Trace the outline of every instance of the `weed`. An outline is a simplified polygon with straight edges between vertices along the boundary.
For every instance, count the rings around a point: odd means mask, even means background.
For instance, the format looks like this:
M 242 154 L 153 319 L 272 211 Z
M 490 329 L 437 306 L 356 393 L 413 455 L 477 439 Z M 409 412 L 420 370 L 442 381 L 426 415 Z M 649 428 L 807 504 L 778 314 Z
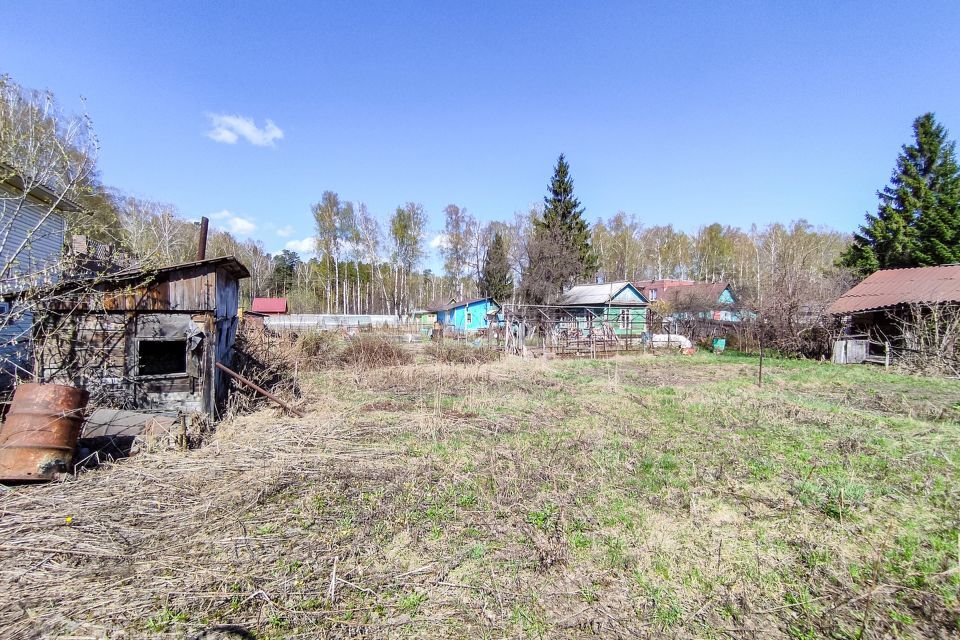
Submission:
M 398 610 L 403 613 L 413 616 L 417 614 L 421 606 L 427 600 L 427 593 L 413 592 L 402 597 L 397 604 Z
M 556 506 L 548 504 L 539 510 L 528 512 L 526 519 L 527 523 L 543 531 L 547 531 L 551 523 L 558 514 L 558 510 Z
M 545 620 L 539 612 L 535 611 L 530 608 L 519 605 L 515 605 L 513 609 L 511 618 L 514 623 L 520 625 L 525 634 L 529 638 L 543 638 L 547 631 L 547 625 Z
M 165 631 L 171 626 L 177 623 L 181 623 L 189 621 L 189 616 L 187 613 L 174 610 L 164 606 L 155 616 L 148 617 L 147 626 L 150 631 L 155 632 L 161 632 Z

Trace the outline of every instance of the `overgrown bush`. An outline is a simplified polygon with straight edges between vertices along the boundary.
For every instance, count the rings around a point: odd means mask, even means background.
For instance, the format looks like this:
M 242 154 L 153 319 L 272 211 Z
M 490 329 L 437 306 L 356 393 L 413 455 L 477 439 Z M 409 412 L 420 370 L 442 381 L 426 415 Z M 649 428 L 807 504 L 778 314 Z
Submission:
M 439 362 L 450 364 L 476 364 L 494 361 L 500 358 L 500 351 L 485 347 L 474 347 L 469 345 L 452 342 L 442 342 L 433 344 L 427 352 Z
M 408 364 L 414 360 L 411 353 L 398 344 L 382 337 L 369 336 L 353 340 L 339 355 L 338 359 L 341 365 L 363 368 L 375 368 Z
M 344 346 L 344 339 L 338 332 L 317 330 L 304 333 L 297 340 L 297 345 L 307 365 L 313 369 L 321 369 L 333 367 L 339 364 Z

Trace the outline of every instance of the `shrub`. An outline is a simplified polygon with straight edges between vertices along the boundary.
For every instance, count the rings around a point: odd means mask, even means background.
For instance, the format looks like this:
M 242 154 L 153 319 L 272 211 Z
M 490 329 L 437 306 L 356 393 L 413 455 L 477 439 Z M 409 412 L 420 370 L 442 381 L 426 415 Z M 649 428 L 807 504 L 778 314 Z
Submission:
M 306 332 L 298 338 L 297 345 L 301 353 L 311 367 L 316 369 L 329 368 L 338 364 L 343 346 L 343 338 L 336 332 L 319 330 Z
M 381 337 L 364 337 L 353 340 L 340 354 L 339 359 L 340 363 L 347 366 L 355 366 L 361 368 L 375 368 L 408 364 L 412 362 L 413 358 L 411 353 L 398 344 Z

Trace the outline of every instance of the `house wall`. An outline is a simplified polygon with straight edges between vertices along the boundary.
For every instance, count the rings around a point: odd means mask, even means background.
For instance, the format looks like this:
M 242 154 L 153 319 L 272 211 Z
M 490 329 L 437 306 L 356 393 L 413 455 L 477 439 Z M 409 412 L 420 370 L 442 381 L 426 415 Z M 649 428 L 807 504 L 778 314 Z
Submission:
M 56 337 L 48 339 L 37 338 L 37 375 L 44 381 L 81 387 L 90 391 L 92 405 L 152 411 L 192 413 L 207 411 L 207 381 L 211 371 L 204 364 L 208 353 L 216 348 L 214 344 L 207 344 L 202 332 L 213 314 L 167 313 L 128 314 L 124 313 L 85 313 L 60 316 L 48 316 L 39 331 Z M 143 340 L 187 341 L 185 373 L 158 375 L 140 375 L 141 344 Z
M 459 331 L 474 332 L 489 327 L 489 322 L 487 313 L 497 308 L 490 300 L 476 302 L 449 310 L 438 312 L 438 320 L 445 326 L 451 325 Z M 469 323 L 466 321 L 469 313 Z
M 11 267 L 0 282 L 0 295 L 19 291 L 29 286 L 47 284 L 55 282 L 59 272 L 58 266 L 62 255 L 66 228 L 65 220 L 55 212 L 51 213 L 49 207 L 29 197 L 24 199 L 21 192 L 0 182 L 0 267 L 11 263 Z M 16 378 L 30 370 L 30 339 L 33 321 L 33 314 L 14 303 L 0 312 L 0 386 L 10 387 Z M 17 251 L 23 245 L 23 251 Z
M 647 307 L 603 305 L 605 306 L 590 306 L 565 308 L 559 317 L 560 327 L 569 329 L 588 330 L 591 326 L 595 328 L 605 324 L 612 328 L 616 335 L 638 335 L 647 332 Z
M 23 290 L 26 286 L 54 283 L 58 274 L 58 264 L 62 255 L 66 226 L 65 219 L 55 212 L 50 213 L 50 207 L 28 197 L 24 199 L 19 191 L 0 183 L 0 265 L 13 264 L 0 282 L 0 293 L 8 293 Z M 23 245 L 23 251 L 17 251 Z

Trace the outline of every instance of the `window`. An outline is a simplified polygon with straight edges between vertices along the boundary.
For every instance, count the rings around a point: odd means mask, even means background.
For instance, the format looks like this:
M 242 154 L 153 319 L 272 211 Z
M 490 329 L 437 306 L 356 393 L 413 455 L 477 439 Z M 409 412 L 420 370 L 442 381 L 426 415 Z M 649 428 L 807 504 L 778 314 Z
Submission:
M 466 312 L 466 318 L 465 323 L 466 321 L 466 326 L 470 326 L 472 323 L 472 312 Z
M 142 340 L 138 344 L 138 374 L 142 376 L 187 374 L 187 358 L 186 354 L 187 340 Z
M 649 290 L 650 296 L 648 300 L 653 301 L 657 300 L 657 289 L 651 289 Z
M 619 322 L 620 328 L 625 330 L 629 328 L 630 322 L 630 310 L 626 309 L 621 309 L 619 316 Z
M 0 302 L 0 314 L 6 314 L 10 312 L 10 307 L 9 303 L 5 302 Z

